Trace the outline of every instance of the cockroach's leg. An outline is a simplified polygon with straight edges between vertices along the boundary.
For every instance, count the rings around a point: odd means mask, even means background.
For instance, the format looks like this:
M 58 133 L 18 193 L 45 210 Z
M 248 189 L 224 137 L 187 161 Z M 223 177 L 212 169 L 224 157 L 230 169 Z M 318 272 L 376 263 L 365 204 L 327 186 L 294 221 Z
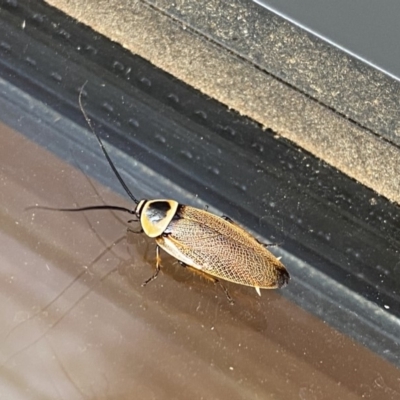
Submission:
M 156 269 L 155 273 L 152 276 L 142 283 L 142 287 L 146 286 L 147 284 L 157 278 L 158 275 L 160 271 L 161 267 L 160 246 L 159 248 L 158 244 L 156 247 Z
M 233 305 L 234 301 L 229 292 L 227 288 L 216 278 L 210 275 L 203 271 L 197 269 L 186 264 L 182 263 L 183 265 L 195 273 L 206 278 L 207 279 L 211 281 L 215 284 L 220 286 L 223 290 L 230 304 Z
M 130 228 L 127 228 L 127 231 L 131 233 L 138 234 L 140 234 L 144 232 L 141 226 L 140 229 L 136 231 Z M 136 218 L 137 219 L 131 219 L 126 222 L 129 224 L 133 222 L 137 222 L 140 220 Z
M 134 234 L 140 234 L 144 232 L 142 228 L 139 229 L 141 230 L 137 230 L 137 231 L 133 229 L 129 228 L 127 228 L 127 231 Z
M 228 222 L 232 223 L 233 224 L 235 223 L 231 218 L 225 215 L 222 215 L 221 217 Z
M 217 279 L 215 279 L 215 284 L 219 284 L 220 286 L 223 290 L 227 298 L 228 302 L 232 305 L 234 304 L 234 301 L 229 292 L 227 288 Z
M 219 285 L 222 289 L 224 292 L 229 303 L 232 305 L 234 304 L 234 301 L 225 285 L 222 284 L 219 279 L 209 276 L 206 275 L 208 274 L 205 274 L 210 280 L 214 282 L 215 285 Z
M 282 245 L 282 242 L 278 243 L 263 243 L 257 240 L 258 242 L 266 248 L 271 247 L 277 247 Z

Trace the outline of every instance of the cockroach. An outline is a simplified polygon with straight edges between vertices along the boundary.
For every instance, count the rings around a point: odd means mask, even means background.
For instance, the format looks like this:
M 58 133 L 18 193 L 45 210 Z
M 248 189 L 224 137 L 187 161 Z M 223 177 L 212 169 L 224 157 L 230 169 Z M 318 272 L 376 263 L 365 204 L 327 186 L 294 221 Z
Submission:
M 158 276 L 161 266 L 160 248 L 178 260 L 181 265 L 186 266 L 217 283 L 221 279 L 242 285 L 253 287 L 261 297 L 261 289 L 269 289 L 280 288 L 288 284 L 290 276 L 284 265 L 267 249 L 267 245 L 261 243 L 246 230 L 226 216 L 218 216 L 206 210 L 195 208 L 170 199 L 138 200 L 132 193 L 122 178 L 110 157 L 99 134 L 95 131 L 87 114 L 82 105 L 82 87 L 79 97 L 79 104 L 85 119 L 96 138 L 113 172 L 125 191 L 136 205 L 134 209 L 110 205 L 97 205 L 70 209 L 66 208 L 59 209 L 38 206 L 34 208 L 62 211 L 81 211 L 103 209 L 122 211 L 135 215 L 140 222 L 141 231 L 156 241 L 156 268 L 154 274 L 143 283 L 143 287 Z M 230 301 L 232 300 L 226 288 L 221 285 Z

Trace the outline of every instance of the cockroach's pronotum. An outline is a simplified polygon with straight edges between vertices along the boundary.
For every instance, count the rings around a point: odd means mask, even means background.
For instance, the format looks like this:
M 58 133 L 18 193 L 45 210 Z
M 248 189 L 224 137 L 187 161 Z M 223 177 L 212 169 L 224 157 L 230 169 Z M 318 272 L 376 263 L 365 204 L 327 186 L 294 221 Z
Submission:
M 161 268 L 160 248 L 176 258 L 181 264 L 201 273 L 215 282 L 221 279 L 243 285 L 254 287 L 260 296 L 260 289 L 267 289 L 280 288 L 287 284 L 290 277 L 284 265 L 262 244 L 243 228 L 225 216 L 221 217 L 204 210 L 181 204 L 174 200 L 167 199 L 139 200 L 134 196 L 122 178 L 111 159 L 99 135 L 93 128 L 91 122 L 84 109 L 81 100 L 82 88 L 79 97 L 79 103 L 83 114 L 91 130 L 95 136 L 112 170 L 126 192 L 136 205 L 133 210 L 123 207 L 107 205 L 90 206 L 72 209 L 58 209 L 37 206 L 34 208 L 62 211 L 80 211 L 100 209 L 109 209 L 127 212 L 136 216 L 140 222 L 142 230 L 148 237 L 156 239 L 156 271 L 143 285 L 156 278 Z M 231 300 L 227 290 L 223 287 L 229 300 Z

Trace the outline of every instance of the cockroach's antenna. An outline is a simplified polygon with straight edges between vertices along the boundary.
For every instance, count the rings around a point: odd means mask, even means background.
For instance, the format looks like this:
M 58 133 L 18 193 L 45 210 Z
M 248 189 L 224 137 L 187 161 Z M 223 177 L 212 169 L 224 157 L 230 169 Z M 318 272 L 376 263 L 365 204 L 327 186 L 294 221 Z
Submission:
M 104 145 L 102 140 L 99 135 L 94 129 L 92 125 L 91 121 L 83 107 L 82 102 L 82 94 L 85 87 L 87 83 L 87 80 L 82 86 L 79 93 L 79 105 L 83 115 L 90 129 L 97 139 L 104 154 L 110 166 L 118 180 L 128 195 L 136 204 L 140 204 L 138 200 L 132 193 L 122 178 L 111 159 Z
M 124 207 L 119 206 L 105 205 L 101 205 L 89 206 L 77 208 L 57 208 L 35 205 L 35 206 L 31 206 L 24 209 L 24 211 L 28 211 L 34 209 L 35 209 L 45 210 L 52 211 L 75 212 L 93 210 L 110 210 L 123 211 L 131 214 L 135 214 L 135 211 Z

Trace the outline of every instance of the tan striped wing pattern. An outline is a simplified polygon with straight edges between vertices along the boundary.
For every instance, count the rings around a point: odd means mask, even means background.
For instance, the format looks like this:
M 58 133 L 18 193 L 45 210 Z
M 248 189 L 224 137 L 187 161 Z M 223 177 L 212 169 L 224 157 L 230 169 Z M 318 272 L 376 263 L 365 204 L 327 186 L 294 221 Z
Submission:
M 263 288 L 277 288 L 285 285 L 289 279 L 289 275 L 282 263 L 261 244 L 240 226 L 206 211 L 187 206 L 180 206 L 175 218 L 171 221 L 164 234 L 156 239 L 158 244 L 167 252 L 181 261 L 212 276 L 244 285 Z

